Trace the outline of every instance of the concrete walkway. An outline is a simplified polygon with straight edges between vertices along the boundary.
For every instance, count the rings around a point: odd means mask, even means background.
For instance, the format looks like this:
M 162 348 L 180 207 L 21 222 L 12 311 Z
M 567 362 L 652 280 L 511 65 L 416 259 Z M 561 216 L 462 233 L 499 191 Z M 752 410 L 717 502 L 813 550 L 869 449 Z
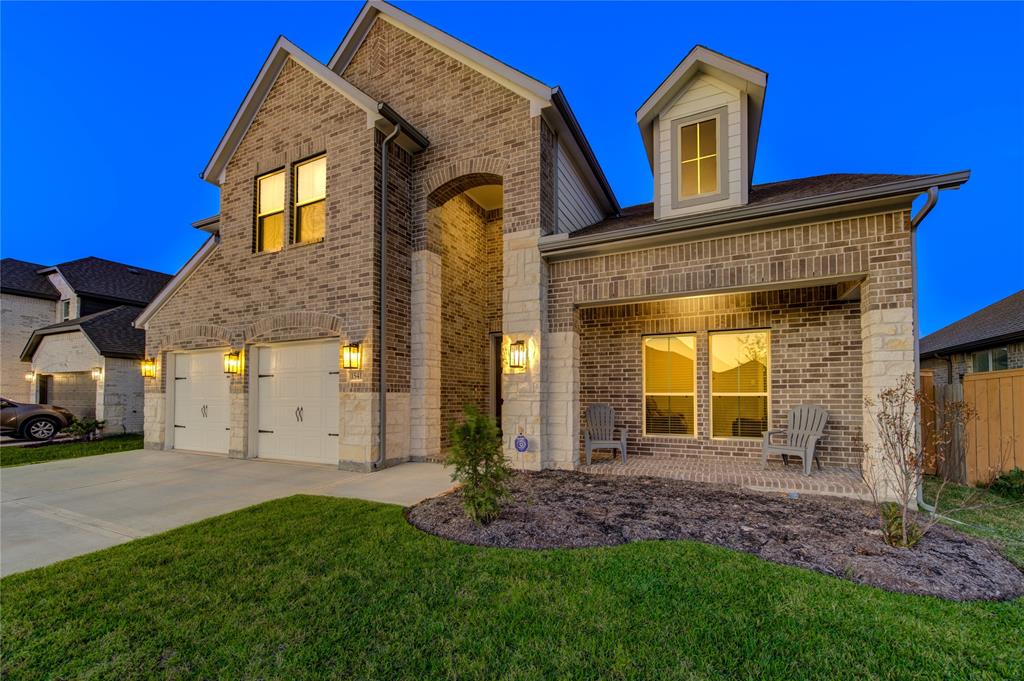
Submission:
M 330 467 L 255 460 L 240 460 L 200 454 L 140 450 L 2 469 L 0 481 L 0 576 L 41 566 L 270 500 L 300 493 L 354 498 L 408 505 L 443 492 L 451 486 L 449 474 L 440 464 L 408 463 L 371 474 L 340 471 Z

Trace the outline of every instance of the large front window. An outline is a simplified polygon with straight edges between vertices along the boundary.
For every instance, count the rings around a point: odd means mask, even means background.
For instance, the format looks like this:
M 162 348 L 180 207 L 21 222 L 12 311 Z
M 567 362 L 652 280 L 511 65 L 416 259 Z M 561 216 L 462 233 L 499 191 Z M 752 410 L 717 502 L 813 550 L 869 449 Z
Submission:
M 679 175 L 679 197 L 688 198 L 717 192 L 719 176 L 718 165 L 718 118 L 711 118 L 706 120 L 680 127 L 678 136 L 680 148 L 679 153 L 680 170 Z
M 696 362 L 695 339 L 694 335 L 648 336 L 643 340 L 644 390 L 645 411 L 644 420 L 644 432 L 648 435 L 695 435 L 695 372 Z
M 295 190 L 295 243 L 309 243 L 322 240 L 325 233 L 325 208 L 327 156 L 321 156 L 296 166 Z
M 268 252 L 282 250 L 284 243 L 284 207 L 285 171 L 282 170 L 257 178 L 257 203 L 256 252 Z
M 710 335 L 709 344 L 711 379 L 711 405 L 712 437 L 727 438 L 760 438 L 768 428 L 770 345 L 769 331 L 718 332 Z

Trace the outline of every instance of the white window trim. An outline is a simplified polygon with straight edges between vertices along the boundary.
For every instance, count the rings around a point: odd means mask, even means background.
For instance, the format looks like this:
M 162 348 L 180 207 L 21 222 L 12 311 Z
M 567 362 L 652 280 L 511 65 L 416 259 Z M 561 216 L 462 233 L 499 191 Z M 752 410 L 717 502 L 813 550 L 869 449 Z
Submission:
M 274 253 L 282 251 L 286 246 L 288 226 L 285 222 L 287 195 L 287 168 L 279 168 L 256 176 L 255 188 L 256 194 L 256 217 L 254 227 L 256 231 L 255 236 L 254 252 L 258 254 L 265 253 Z M 285 181 L 282 186 L 285 194 L 282 198 L 282 207 L 279 211 L 264 212 L 260 211 L 261 198 L 262 194 L 261 183 L 264 179 L 280 173 L 285 174 Z M 260 219 L 266 217 L 271 216 L 282 213 L 282 243 L 281 248 L 274 250 L 268 250 L 260 248 Z
M 699 430 L 697 422 L 699 417 L 697 409 L 697 371 L 698 363 L 697 358 L 698 352 L 697 333 L 689 333 L 653 334 L 641 336 L 642 382 L 641 407 L 641 423 L 642 437 L 649 438 L 676 440 L 684 439 L 693 440 L 698 438 Z M 688 337 L 694 339 L 694 371 L 693 380 L 694 390 L 690 392 L 648 392 L 646 388 L 646 341 L 650 339 L 663 338 L 676 338 L 679 337 Z M 686 434 L 648 433 L 646 425 L 646 398 L 650 396 L 659 396 L 684 397 L 689 395 L 693 402 L 693 434 Z
M 293 214 L 292 245 L 303 245 L 319 243 L 323 241 L 326 235 L 326 205 L 325 208 L 325 235 L 315 240 L 303 241 L 296 238 L 299 225 L 299 221 L 298 216 L 300 208 L 319 202 L 326 202 L 326 181 L 324 193 L 321 197 L 301 202 L 298 199 L 298 194 L 299 172 L 302 166 L 322 159 L 326 159 L 327 153 L 322 153 L 315 156 L 307 158 L 295 164 L 293 168 Z
M 734 396 L 766 396 L 766 430 L 771 430 L 772 399 L 771 395 L 772 379 L 772 345 L 771 329 L 753 329 L 716 331 L 708 333 L 708 355 L 707 368 L 709 397 L 708 404 L 708 432 L 711 440 L 727 441 L 762 442 L 762 436 L 754 437 L 714 436 L 713 402 L 715 396 L 729 397 Z M 767 335 L 768 343 L 768 353 L 766 365 L 767 374 L 766 379 L 767 391 L 762 393 L 742 392 L 714 392 L 712 376 L 712 344 L 714 336 L 751 334 L 749 333 L 763 333 Z
M 73 318 L 72 302 L 70 298 L 68 299 L 61 299 L 59 303 L 59 309 L 58 311 L 59 321 L 67 321 Z M 67 312 L 65 316 L 65 306 L 67 308 Z
M 729 198 L 728 169 L 728 106 L 723 106 L 718 108 L 672 120 L 671 124 L 671 208 L 676 209 L 707 203 L 722 201 Z M 716 119 L 716 137 L 719 181 L 717 192 L 685 197 L 681 197 L 681 141 L 680 130 L 684 127 L 709 120 Z

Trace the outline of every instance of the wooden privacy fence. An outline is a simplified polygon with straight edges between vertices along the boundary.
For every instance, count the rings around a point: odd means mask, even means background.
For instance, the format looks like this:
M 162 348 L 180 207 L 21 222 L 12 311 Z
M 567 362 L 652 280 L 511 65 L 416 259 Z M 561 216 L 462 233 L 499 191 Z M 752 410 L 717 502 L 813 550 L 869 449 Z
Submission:
M 921 372 L 921 387 L 925 395 L 934 394 L 934 403 L 924 408 L 933 411 L 922 419 L 922 435 L 928 458 L 928 470 L 945 476 L 953 481 L 968 484 L 986 484 L 999 473 L 1017 467 L 1024 468 L 1024 369 L 966 374 L 962 383 L 934 386 L 930 372 Z M 976 413 L 976 417 L 967 422 L 966 433 L 954 432 L 949 453 L 935 464 L 935 431 L 940 431 L 946 403 L 964 400 Z

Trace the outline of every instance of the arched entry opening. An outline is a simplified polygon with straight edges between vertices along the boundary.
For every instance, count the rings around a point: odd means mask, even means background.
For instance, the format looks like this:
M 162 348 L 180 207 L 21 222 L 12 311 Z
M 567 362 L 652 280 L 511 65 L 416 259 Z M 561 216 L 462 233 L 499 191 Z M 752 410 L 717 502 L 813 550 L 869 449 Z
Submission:
M 503 267 L 502 262 L 503 240 L 503 188 L 501 175 L 478 172 L 456 177 L 434 190 L 428 197 L 428 215 L 430 234 L 440 261 L 440 362 L 439 383 L 440 451 L 443 455 L 449 445 L 449 425 L 461 419 L 464 406 L 471 405 L 500 419 L 501 399 L 501 348 Z

